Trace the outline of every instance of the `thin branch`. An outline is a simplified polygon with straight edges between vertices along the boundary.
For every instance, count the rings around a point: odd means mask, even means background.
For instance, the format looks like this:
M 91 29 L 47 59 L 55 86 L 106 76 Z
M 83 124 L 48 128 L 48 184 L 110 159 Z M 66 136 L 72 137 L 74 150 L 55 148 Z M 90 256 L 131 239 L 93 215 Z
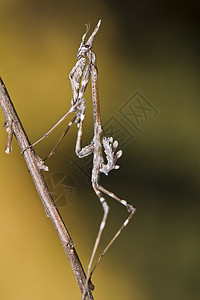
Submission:
M 42 160 L 38 157 L 33 148 L 29 148 L 30 143 L 17 114 L 4 84 L 0 76 L 0 105 L 3 111 L 5 117 L 5 121 L 4 126 L 7 130 L 8 134 L 6 149 L 6 153 L 9 153 L 11 149 L 12 134 L 14 134 L 17 140 L 22 151 L 30 173 L 32 177 L 37 190 L 40 197 L 45 208 L 46 214 L 50 218 L 56 229 L 64 249 L 66 253 L 75 276 L 79 287 L 82 293 L 83 293 L 86 281 L 86 276 L 83 268 L 75 248 L 74 244 L 64 223 L 54 201 L 50 192 L 47 186 L 44 178 L 40 169 L 49 170 L 44 164 Z M 91 290 L 89 292 L 87 295 L 87 299 L 90 300 L 94 299 Z M 95 288 L 90 282 L 90 289 Z

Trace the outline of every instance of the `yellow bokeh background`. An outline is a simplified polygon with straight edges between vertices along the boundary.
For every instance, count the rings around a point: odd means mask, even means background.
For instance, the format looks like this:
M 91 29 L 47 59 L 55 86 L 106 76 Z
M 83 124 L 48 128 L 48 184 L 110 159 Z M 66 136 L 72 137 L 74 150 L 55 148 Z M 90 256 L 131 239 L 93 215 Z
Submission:
M 99 73 L 99 89 L 102 120 L 104 124 L 111 116 L 119 121 L 134 138 L 124 147 L 119 170 L 101 178 L 102 185 L 133 204 L 137 210 L 132 221 L 108 252 L 95 272 L 93 278 L 95 299 L 154 300 L 176 300 L 199 299 L 200 242 L 199 237 L 200 156 L 199 119 L 200 108 L 199 91 L 199 67 L 198 34 L 197 30 L 199 11 L 197 7 L 190 2 L 172 2 L 142 1 L 141 3 L 105 1 L 1 0 L 0 5 L 0 75 L 4 81 L 30 141 L 33 142 L 49 129 L 70 107 L 71 91 L 68 75 L 76 60 L 76 55 L 86 23 L 90 23 L 92 30 L 101 17 L 102 25 L 94 43 Z M 80 299 L 81 295 L 68 261 L 53 225 L 47 217 L 19 149 L 17 142 L 13 139 L 13 151 L 7 156 L 4 151 L 6 134 L 2 128 L 0 141 L 1 187 L 0 200 L 1 206 L 0 229 L 1 242 L 0 253 L 0 299 L 11 300 L 28 300 Z M 47 163 L 51 172 L 62 172 L 70 175 L 76 183 L 77 193 L 71 204 L 61 208 L 60 212 L 72 237 L 84 268 L 87 267 L 102 215 L 102 210 L 89 182 L 70 165 L 69 157 L 75 158 L 74 150 L 77 129 L 74 125 L 55 155 Z M 119 109 L 138 90 L 159 112 L 154 118 L 151 114 L 146 120 L 140 117 L 140 131 L 136 130 L 120 113 Z M 99 251 L 103 249 L 127 216 L 126 210 L 109 198 L 110 213 Z M 37 153 L 42 157 L 48 154 L 66 126 L 67 120 L 51 136 L 36 147 Z M 91 140 L 93 128 L 91 96 L 88 90 L 86 94 L 87 108 L 84 130 L 84 141 Z M 4 116 L 1 112 L 0 121 L 3 126 Z

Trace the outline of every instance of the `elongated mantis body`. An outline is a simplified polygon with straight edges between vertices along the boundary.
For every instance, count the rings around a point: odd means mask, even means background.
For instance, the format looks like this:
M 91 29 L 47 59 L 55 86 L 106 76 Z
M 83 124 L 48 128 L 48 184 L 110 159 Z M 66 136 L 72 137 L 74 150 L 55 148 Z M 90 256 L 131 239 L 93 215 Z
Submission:
M 70 72 L 69 77 L 71 84 L 73 96 L 71 103 L 71 107 L 63 117 L 41 138 L 30 146 L 33 146 L 49 135 L 70 113 L 74 112 L 76 114 L 69 123 L 67 128 L 55 147 L 48 156 L 47 158 L 54 154 L 57 147 L 74 122 L 77 124 L 78 130 L 75 152 L 80 159 L 93 154 L 93 165 L 91 177 L 92 186 L 103 208 L 103 215 L 92 253 L 88 266 L 85 288 L 82 294 L 82 300 L 84 300 L 88 289 L 89 282 L 94 271 L 97 265 L 103 256 L 107 251 L 121 232 L 127 225 L 135 212 L 135 208 L 125 200 L 120 198 L 100 185 L 100 173 L 108 174 L 111 170 L 120 168 L 116 163 L 117 159 L 121 157 L 122 151 L 120 150 L 116 152 L 116 148 L 118 147 L 118 142 L 114 141 L 112 137 L 104 137 L 101 121 L 98 87 L 98 75 L 96 61 L 96 56 L 92 49 L 94 39 L 101 25 L 101 19 L 88 39 L 85 43 L 85 38 L 88 32 L 88 27 L 84 34 L 77 54 L 77 62 Z M 126 207 L 129 215 L 112 239 L 100 255 L 92 270 L 92 266 L 97 249 L 100 242 L 101 236 L 106 223 L 107 215 L 108 217 L 109 207 L 104 196 L 105 195 L 109 196 L 116 200 Z M 94 127 L 94 135 L 90 144 L 82 148 L 82 142 L 83 124 L 85 116 L 86 102 L 83 97 L 89 81 L 91 78 Z M 107 162 L 104 161 L 103 152 L 105 153 Z

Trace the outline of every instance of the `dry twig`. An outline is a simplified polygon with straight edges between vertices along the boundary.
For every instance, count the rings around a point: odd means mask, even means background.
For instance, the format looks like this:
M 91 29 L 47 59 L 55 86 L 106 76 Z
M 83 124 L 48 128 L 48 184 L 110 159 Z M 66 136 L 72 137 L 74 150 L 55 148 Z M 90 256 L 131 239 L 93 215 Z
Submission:
M 62 244 L 67 255 L 71 266 L 79 286 L 81 293 L 83 293 L 86 281 L 86 276 L 76 251 L 74 244 L 64 223 L 61 217 L 50 192 L 47 186 L 41 171 L 41 169 L 48 170 L 39 156 L 35 152 L 33 148 L 29 148 L 30 143 L 23 127 L 13 105 L 6 88 L 0 76 L 0 105 L 3 111 L 5 118 L 4 128 L 7 130 L 8 134 L 5 152 L 8 153 L 11 151 L 11 143 L 13 134 L 14 134 L 22 151 L 30 173 L 32 177 L 37 190 L 45 208 L 46 214 L 51 220 L 55 227 L 57 231 Z M 88 300 L 94 299 L 90 289 L 87 295 Z M 90 288 L 93 286 L 90 284 Z

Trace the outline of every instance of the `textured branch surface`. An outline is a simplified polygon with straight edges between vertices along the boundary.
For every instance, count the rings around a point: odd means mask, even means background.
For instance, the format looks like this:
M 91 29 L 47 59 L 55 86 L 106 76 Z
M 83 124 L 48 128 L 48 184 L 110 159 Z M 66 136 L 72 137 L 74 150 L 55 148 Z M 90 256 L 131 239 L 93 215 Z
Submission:
M 14 134 L 17 140 L 22 151 L 29 170 L 39 195 L 43 203 L 47 215 L 51 220 L 55 227 L 57 231 L 62 244 L 67 255 L 73 271 L 75 275 L 79 287 L 82 293 L 83 293 L 86 280 L 86 276 L 74 246 L 73 242 L 65 225 L 60 215 L 49 190 L 42 174 L 41 169 L 47 170 L 48 168 L 44 165 L 42 161 L 36 154 L 33 148 L 28 148 L 30 143 L 17 114 L 6 89 L 6 88 L 0 76 L 0 105 L 3 111 L 5 117 L 5 121 L 4 126 L 8 132 L 8 136 L 6 146 L 6 153 L 9 153 L 11 151 L 11 147 L 12 135 Z M 94 299 L 90 290 L 88 296 L 87 294 L 87 299 Z

